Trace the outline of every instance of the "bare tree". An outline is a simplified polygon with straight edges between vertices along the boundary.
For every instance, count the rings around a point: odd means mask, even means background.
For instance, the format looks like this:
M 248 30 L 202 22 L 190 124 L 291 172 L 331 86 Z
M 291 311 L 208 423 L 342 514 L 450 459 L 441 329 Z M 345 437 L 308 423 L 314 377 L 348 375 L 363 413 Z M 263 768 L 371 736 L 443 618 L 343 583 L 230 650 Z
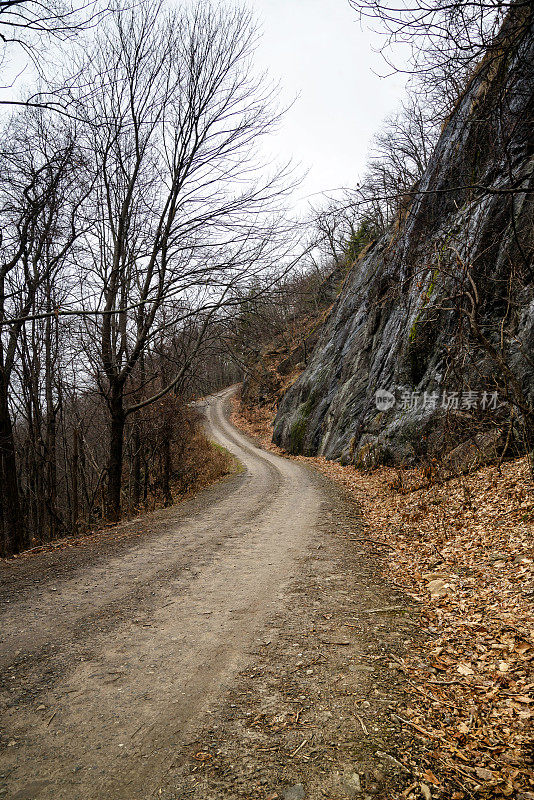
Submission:
M 144 375 L 139 370 L 143 358 L 161 336 L 192 316 L 203 318 L 206 331 L 212 315 L 228 300 L 233 290 L 282 256 L 287 226 L 279 224 L 279 207 L 286 170 L 266 177 L 255 144 L 276 122 L 272 90 L 253 75 L 250 62 L 256 37 L 249 14 L 241 10 L 223 11 L 204 5 L 179 12 L 169 12 L 159 3 L 147 0 L 130 11 L 113 14 L 101 31 L 87 68 L 95 84 L 90 98 L 83 101 L 88 123 L 86 145 L 93 158 L 97 185 L 91 208 L 98 234 L 86 239 L 91 264 L 84 264 L 83 307 L 99 312 L 87 320 L 88 353 L 92 361 L 100 391 L 106 400 L 110 421 L 107 475 L 107 516 L 114 521 L 120 516 L 125 419 L 174 389 L 187 367 L 186 363 L 162 386 L 157 376 Z M 130 400 L 140 381 L 144 384 L 144 399 Z
M 443 120 L 448 115 L 482 60 L 488 63 L 500 60 L 504 50 L 513 50 L 531 25 L 534 12 L 531 0 L 404 0 L 398 3 L 387 0 L 349 0 L 350 5 L 359 13 L 361 18 L 377 22 L 379 31 L 384 37 L 383 54 L 388 64 L 396 71 L 402 71 L 412 75 L 418 91 L 424 93 L 437 118 Z M 401 58 L 398 50 L 407 49 L 409 58 Z
M 52 288 L 80 232 L 76 219 L 85 193 L 82 182 L 74 183 L 74 173 L 80 178 L 80 165 L 76 155 L 76 144 L 71 132 L 66 129 L 45 125 L 38 111 L 20 118 L 16 118 L 4 133 L 1 157 L 3 182 L 0 188 L 0 215 L 2 223 L 2 246 L 0 252 L 0 515 L 2 530 L 2 549 L 5 555 L 17 551 L 24 543 L 25 534 L 20 506 L 14 441 L 11 398 L 25 322 L 43 309 L 48 320 L 47 342 L 50 346 L 52 331 L 51 322 L 54 316 Z M 51 374 L 45 391 L 51 403 Z
M 15 45 L 23 49 L 39 69 L 36 56 L 46 42 L 53 40 L 64 41 L 77 35 L 83 30 L 97 22 L 104 10 L 104 5 L 99 6 L 95 0 L 83 0 L 80 4 L 76 5 L 68 0 L 50 0 L 50 2 L 38 2 L 38 0 L 0 0 L 0 41 L 4 49 L 4 55 L 9 47 Z
M 63 72 L 62 63 L 66 48 L 70 49 L 77 44 L 82 47 L 85 35 L 102 21 L 108 9 L 106 3 L 99 0 L 82 0 L 78 3 L 67 0 L 0 0 L 0 86 L 7 95 L 0 100 L 0 107 L 21 107 L 47 110 L 66 118 L 74 118 L 75 112 L 59 96 L 59 75 Z M 91 88 L 86 82 L 82 73 L 75 72 L 62 78 L 66 85 L 83 87 L 88 94 Z M 28 77 L 28 72 L 35 78 L 34 83 L 40 88 L 30 93 L 17 91 L 21 73 Z M 50 62 L 55 62 L 53 70 L 56 74 L 55 87 L 49 82 Z
M 351 266 L 365 247 L 385 233 L 396 220 L 400 222 L 417 192 L 418 183 L 427 167 L 440 130 L 435 123 L 432 108 L 411 95 L 404 103 L 400 111 L 387 118 L 382 128 L 373 139 L 365 171 L 356 187 L 344 189 L 340 197 L 330 200 L 324 208 L 316 211 L 312 223 L 315 233 L 317 247 L 322 257 L 334 267 L 344 270 Z

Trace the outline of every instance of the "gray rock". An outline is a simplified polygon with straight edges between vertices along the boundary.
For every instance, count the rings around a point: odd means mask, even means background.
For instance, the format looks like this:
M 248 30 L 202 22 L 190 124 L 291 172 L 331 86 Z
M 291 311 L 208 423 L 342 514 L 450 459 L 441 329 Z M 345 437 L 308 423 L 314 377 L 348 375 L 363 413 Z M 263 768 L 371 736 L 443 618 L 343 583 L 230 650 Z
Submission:
M 492 391 L 497 369 L 489 352 L 466 338 L 450 297 L 457 297 L 466 274 L 457 268 L 460 262 L 475 264 L 474 275 L 485 296 L 482 329 L 499 351 L 502 310 L 495 297 L 498 285 L 506 282 L 518 258 L 513 229 L 531 231 L 534 208 L 533 193 L 515 195 L 515 223 L 513 227 L 500 190 L 508 185 L 508 164 L 503 147 L 473 147 L 473 141 L 498 139 L 501 124 L 496 111 L 505 80 L 509 80 L 507 100 L 515 180 L 527 180 L 531 167 L 528 130 L 532 128 L 532 87 L 534 83 L 534 36 L 531 29 L 503 68 L 509 77 L 495 77 L 479 69 L 444 127 L 406 218 L 373 244 L 353 266 L 319 334 L 318 340 L 303 372 L 282 397 L 275 420 L 273 440 L 293 453 L 314 454 L 367 467 L 379 462 L 416 463 L 421 456 L 452 452 L 448 470 L 461 470 L 500 453 L 501 443 L 491 436 L 469 437 L 465 407 L 445 413 L 441 406 L 442 391 Z M 504 356 L 530 402 L 534 402 L 534 373 L 528 359 L 534 348 L 534 286 L 526 280 L 513 299 L 514 309 L 503 328 Z M 474 172 L 490 191 L 470 195 L 454 188 L 470 182 Z M 436 394 L 438 406 L 403 403 L 415 390 L 420 398 Z M 394 401 L 377 403 L 377 390 L 388 391 Z M 455 385 L 444 383 L 444 374 L 457 376 Z M 480 119 L 488 133 L 480 137 Z M 445 445 L 447 431 L 455 432 Z
M 283 794 L 283 800 L 303 800 L 306 796 L 305 790 L 302 784 L 297 784 L 285 790 Z
M 348 795 L 352 798 L 358 796 L 362 791 L 361 783 L 359 774 L 356 771 L 351 773 L 346 773 L 343 778 L 342 783 L 343 787 Z

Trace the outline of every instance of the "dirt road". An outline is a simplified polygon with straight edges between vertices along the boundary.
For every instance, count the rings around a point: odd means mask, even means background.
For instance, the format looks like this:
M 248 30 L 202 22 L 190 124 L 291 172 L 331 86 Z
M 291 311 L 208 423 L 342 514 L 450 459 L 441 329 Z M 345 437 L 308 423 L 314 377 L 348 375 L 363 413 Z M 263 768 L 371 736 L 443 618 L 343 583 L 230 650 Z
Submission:
M 0 794 L 12 798 L 141 800 L 151 796 L 168 765 L 169 754 L 180 750 L 236 671 L 246 666 L 250 646 L 262 635 L 264 620 L 277 609 L 284 587 L 293 576 L 296 557 L 302 554 L 318 520 L 321 495 L 317 478 L 308 469 L 256 448 L 227 421 L 224 410 L 230 394 L 228 390 L 206 401 L 206 414 L 212 438 L 236 455 L 246 470 L 191 502 L 143 521 L 147 528 L 154 522 L 157 532 L 131 539 L 119 549 L 83 552 L 82 564 L 73 549 L 55 555 L 40 554 L 3 564 L 4 590 L 0 620 L 2 740 Z

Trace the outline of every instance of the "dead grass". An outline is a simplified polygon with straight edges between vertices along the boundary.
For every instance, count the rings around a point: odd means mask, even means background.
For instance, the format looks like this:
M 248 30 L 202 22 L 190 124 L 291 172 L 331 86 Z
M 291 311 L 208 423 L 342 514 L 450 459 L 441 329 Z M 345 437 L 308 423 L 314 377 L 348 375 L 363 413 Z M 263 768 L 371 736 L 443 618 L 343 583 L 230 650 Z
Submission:
M 240 469 L 239 462 L 223 447 L 209 440 L 199 425 L 188 441 L 184 453 L 184 461 L 180 467 L 180 477 L 173 485 L 175 499 L 184 499 L 196 493 L 220 479 Z

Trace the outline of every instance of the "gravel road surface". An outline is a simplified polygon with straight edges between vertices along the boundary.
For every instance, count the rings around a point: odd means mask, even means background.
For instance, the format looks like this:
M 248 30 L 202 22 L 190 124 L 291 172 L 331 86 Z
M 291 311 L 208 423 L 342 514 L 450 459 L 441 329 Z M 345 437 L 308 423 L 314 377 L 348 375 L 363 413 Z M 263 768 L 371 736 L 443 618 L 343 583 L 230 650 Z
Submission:
M 142 800 L 152 796 L 168 767 L 170 753 L 180 752 L 251 657 L 250 651 L 263 635 L 265 620 L 276 613 L 320 517 L 322 483 L 312 470 L 259 449 L 227 421 L 228 405 L 232 390 L 225 390 L 203 402 L 211 437 L 237 456 L 245 470 L 179 506 L 155 513 L 123 526 L 125 536 L 62 550 L 26 556 L 0 565 L 0 658 L 1 682 L 0 796 L 22 800 Z

